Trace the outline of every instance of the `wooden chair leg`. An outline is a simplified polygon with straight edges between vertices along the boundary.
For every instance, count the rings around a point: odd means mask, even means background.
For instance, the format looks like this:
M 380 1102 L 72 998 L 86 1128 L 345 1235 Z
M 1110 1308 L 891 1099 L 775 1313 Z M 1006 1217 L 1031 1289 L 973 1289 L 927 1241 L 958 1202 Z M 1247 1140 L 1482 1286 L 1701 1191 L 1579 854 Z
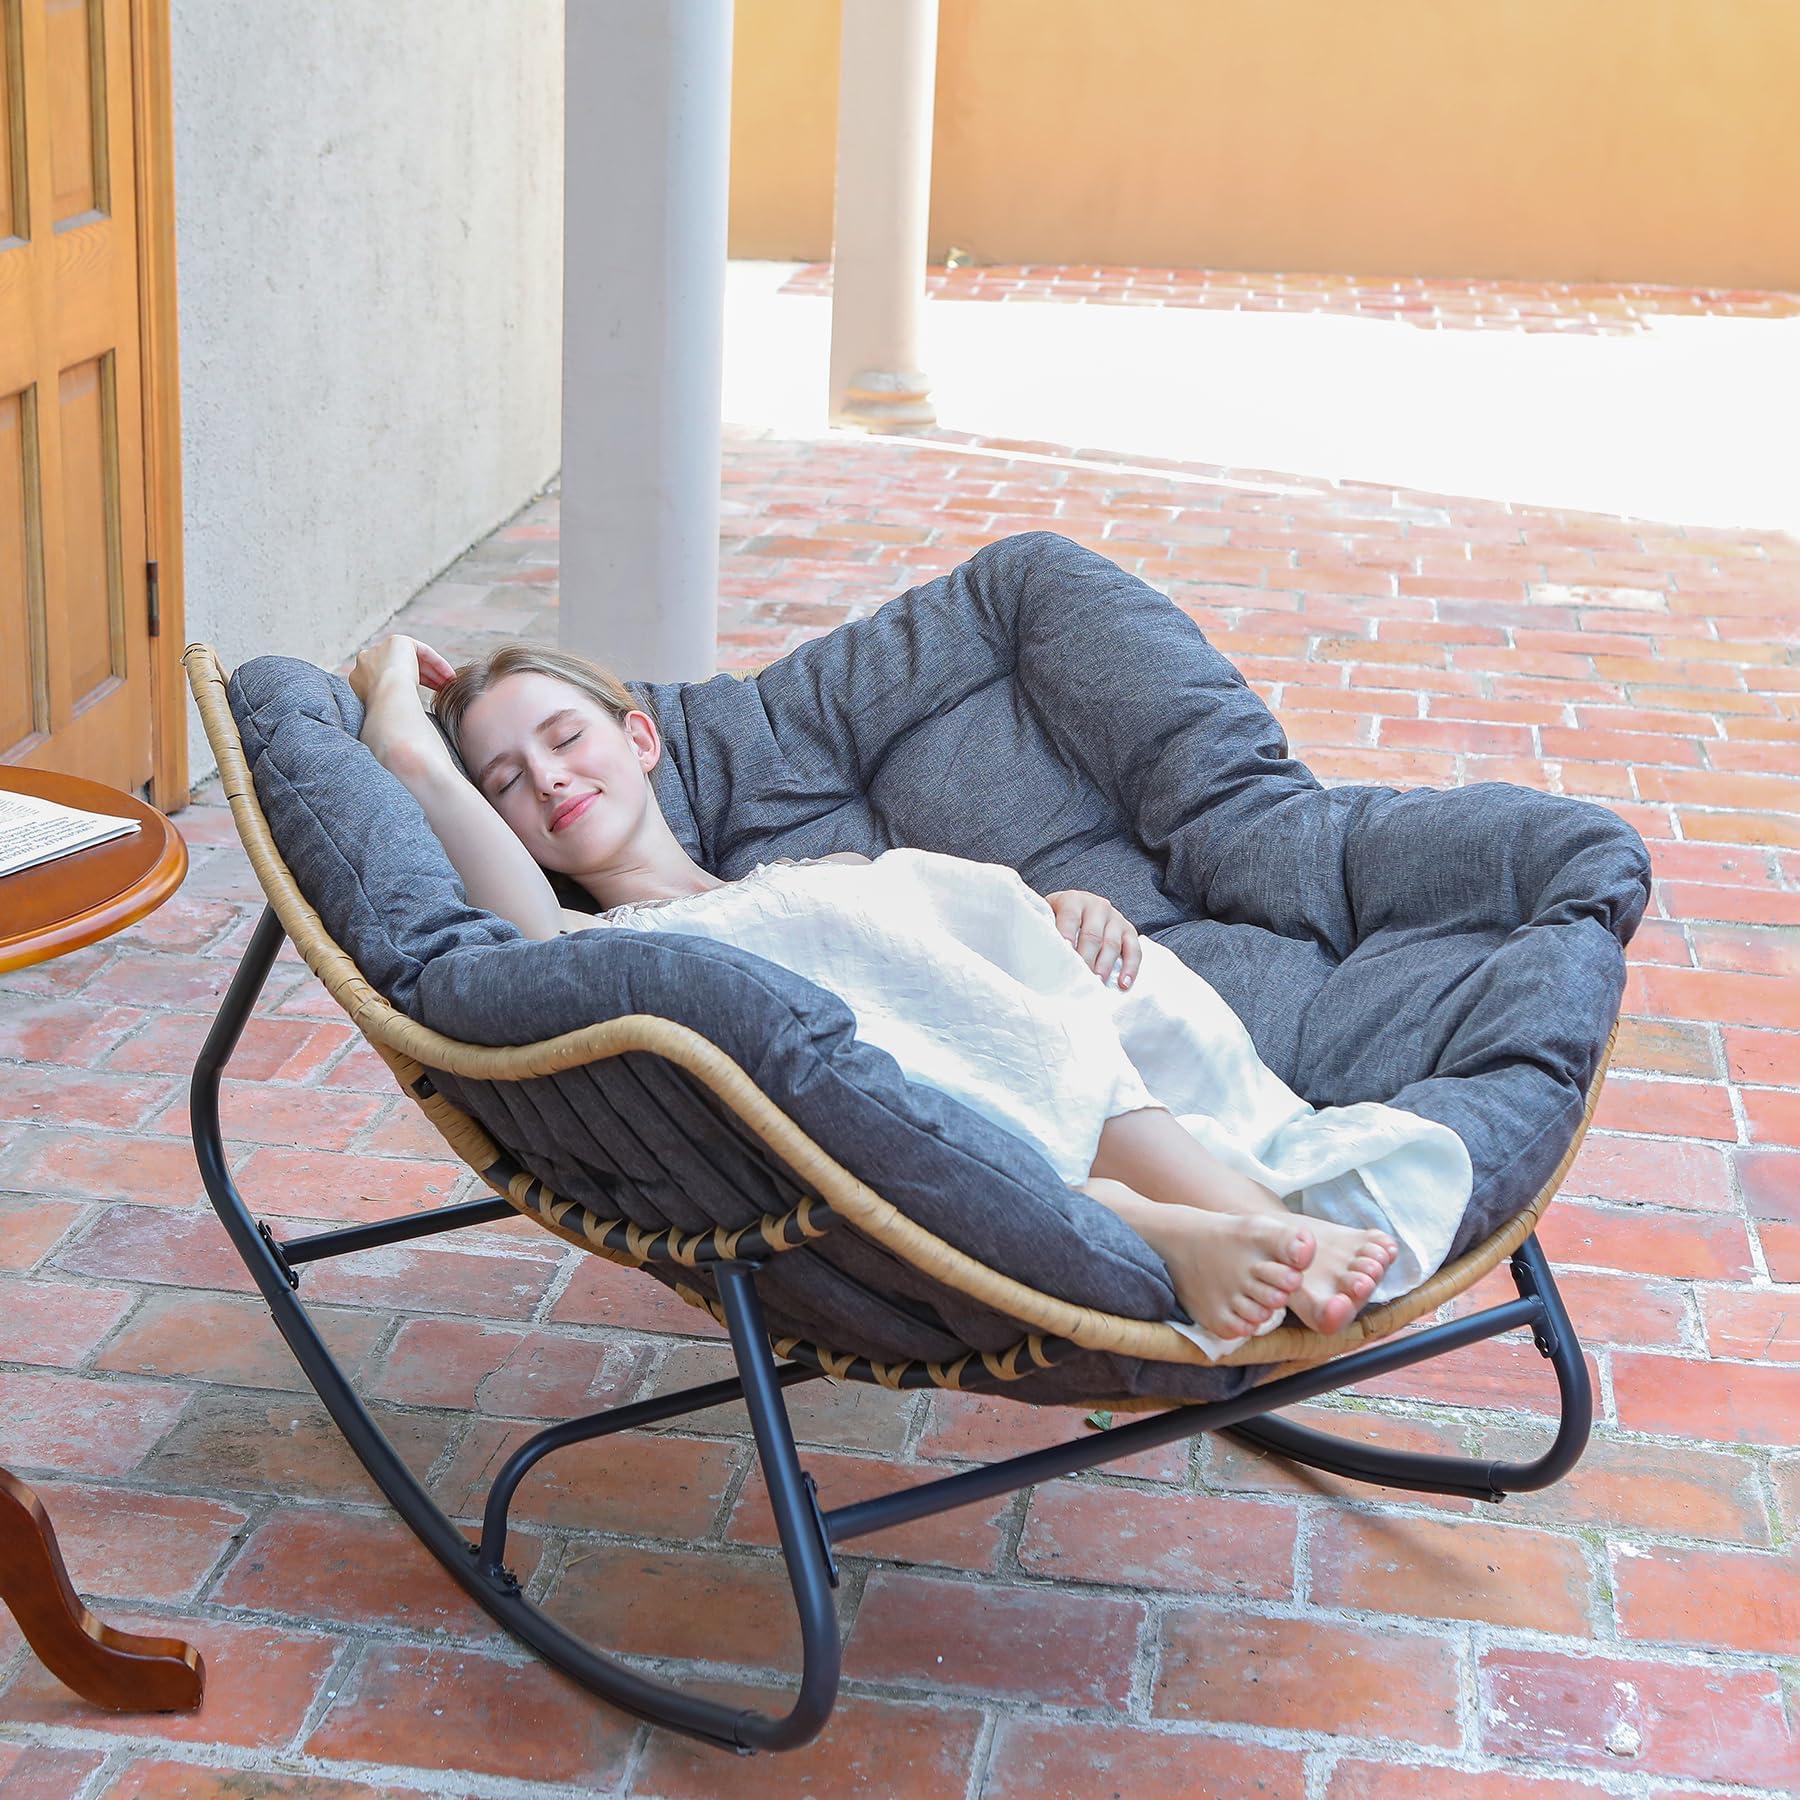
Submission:
M 130 1635 L 105 1626 L 87 1611 L 72 1588 L 47 1514 L 29 1487 L 0 1468 L 0 1600 L 14 1615 L 31 1649 L 57 1678 L 93 1704 L 119 1711 L 184 1711 L 199 1707 L 204 1689 L 204 1666 L 198 1650 L 176 1639 Z

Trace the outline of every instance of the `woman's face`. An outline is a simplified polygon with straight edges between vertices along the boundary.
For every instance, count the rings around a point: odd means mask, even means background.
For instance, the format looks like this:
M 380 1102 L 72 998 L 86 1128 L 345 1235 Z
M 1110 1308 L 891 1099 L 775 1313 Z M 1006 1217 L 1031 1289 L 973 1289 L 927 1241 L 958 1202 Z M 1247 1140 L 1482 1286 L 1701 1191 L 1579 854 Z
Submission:
M 633 711 L 622 724 L 590 697 L 557 678 L 537 672 L 520 672 L 502 678 L 469 705 L 462 719 L 461 752 L 472 779 L 542 866 L 575 876 L 603 865 L 634 840 L 651 800 L 647 774 L 660 757 L 660 741 L 649 715 Z

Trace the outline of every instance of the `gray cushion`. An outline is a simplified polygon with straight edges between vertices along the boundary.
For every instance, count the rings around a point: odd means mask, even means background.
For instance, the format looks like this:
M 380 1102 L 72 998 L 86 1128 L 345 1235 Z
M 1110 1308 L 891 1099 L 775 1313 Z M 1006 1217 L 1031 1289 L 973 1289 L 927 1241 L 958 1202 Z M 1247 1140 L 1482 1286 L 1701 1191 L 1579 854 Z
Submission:
M 1040 893 L 1075 886 L 1100 892 L 1208 979 L 1244 1018 L 1266 1062 L 1315 1104 L 1385 1099 L 1451 1125 L 1470 1147 L 1476 1182 L 1457 1247 L 1482 1237 L 1532 1198 L 1567 1146 L 1623 989 L 1623 951 L 1648 898 L 1648 860 L 1634 831 L 1604 808 L 1495 783 L 1446 792 L 1318 785 L 1236 671 L 1167 600 L 1105 559 L 1050 533 L 1003 539 L 957 569 L 802 647 L 752 679 L 643 686 L 669 744 L 656 789 L 672 830 L 697 861 L 730 879 L 769 857 L 912 846 L 1013 864 Z M 934 1091 L 908 1083 L 887 1054 L 857 1041 L 844 1003 L 773 964 L 696 938 L 614 931 L 535 944 L 467 902 L 411 797 L 354 741 L 361 710 L 343 682 L 301 663 L 266 657 L 239 670 L 231 694 L 271 828 L 330 931 L 395 1005 L 452 1036 L 481 1043 L 521 1043 L 633 1010 L 679 1019 L 721 1045 L 800 1126 L 908 1214 L 984 1262 L 1068 1299 L 1137 1317 L 1167 1317 L 1174 1300 L 1159 1260 L 1106 1210 L 1063 1187 L 1036 1150 Z M 689 1083 L 650 1056 L 634 1055 L 527 1084 L 442 1084 L 555 1189 L 648 1224 L 738 1224 L 791 1198 L 781 1172 Z M 774 1326 L 882 1358 L 1006 1345 L 1019 1330 L 840 1229 L 813 1249 L 780 1258 L 763 1279 Z M 1086 1355 L 1008 1390 L 1037 1400 L 1126 1391 L 1208 1396 L 1236 1391 L 1248 1376 Z

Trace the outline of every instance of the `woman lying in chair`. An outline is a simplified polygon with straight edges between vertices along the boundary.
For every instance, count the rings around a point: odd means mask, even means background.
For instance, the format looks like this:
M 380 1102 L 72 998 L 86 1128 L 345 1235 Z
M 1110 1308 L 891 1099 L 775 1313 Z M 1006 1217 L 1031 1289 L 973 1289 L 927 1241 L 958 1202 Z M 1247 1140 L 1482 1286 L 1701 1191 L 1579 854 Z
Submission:
M 723 882 L 689 857 L 665 822 L 649 777 L 663 753 L 657 722 L 611 674 L 573 655 L 515 644 L 490 653 L 459 671 L 419 640 L 394 635 L 361 654 L 350 681 L 365 707 L 362 739 L 415 796 L 462 878 L 469 899 L 538 938 L 603 927 L 678 931 L 726 942 L 790 968 L 848 1003 L 860 1037 L 890 1053 L 908 1077 L 939 1089 L 1037 1145 L 1063 1177 L 1124 1219 L 1163 1258 L 1201 1346 L 1212 1354 L 1278 1323 L 1285 1309 L 1321 1333 L 1339 1332 L 1369 1300 L 1409 1291 L 1442 1263 L 1471 1191 L 1470 1156 L 1448 1126 L 1373 1101 L 1315 1111 L 1262 1064 L 1243 1026 L 1211 986 L 1097 895 L 1072 889 L 1041 898 L 1009 867 L 909 849 L 762 864 L 735 882 Z M 571 878 L 604 909 L 597 917 L 560 907 L 545 870 Z M 458 769 L 420 700 L 420 686 L 435 690 L 437 717 L 468 774 Z

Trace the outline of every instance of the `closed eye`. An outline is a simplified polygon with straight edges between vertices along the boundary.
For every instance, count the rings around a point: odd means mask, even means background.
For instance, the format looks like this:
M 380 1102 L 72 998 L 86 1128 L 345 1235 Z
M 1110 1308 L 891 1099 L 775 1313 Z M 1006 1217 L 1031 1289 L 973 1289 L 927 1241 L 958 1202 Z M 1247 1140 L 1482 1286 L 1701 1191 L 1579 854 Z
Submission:
M 505 793 L 513 785 L 517 778 L 519 772 L 515 771 L 507 780 L 494 790 L 496 797 Z M 579 739 L 584 733 L 578 730 L 565 739 L 554 745 L 555 749 L 560 751 Z

